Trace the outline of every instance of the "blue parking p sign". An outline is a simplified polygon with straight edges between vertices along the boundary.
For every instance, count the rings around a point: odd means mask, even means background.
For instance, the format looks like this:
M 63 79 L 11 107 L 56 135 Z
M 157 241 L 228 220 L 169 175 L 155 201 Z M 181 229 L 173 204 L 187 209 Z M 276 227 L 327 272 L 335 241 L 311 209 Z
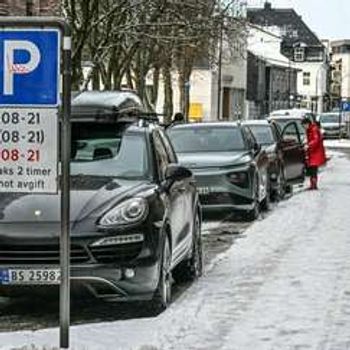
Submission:
M 342 111 L 344 111 L 349 112 L 350 110 L 350 102 L 348 101 L 346 102 L 342 102 Z
M 37 106 L 50 107 L 59 105 L 59 77 L 60 55 L 60 31 L 52 29 L 35 29 L 31 30 L 11 29 L 0 31 L 0 106 L 13 106 L 20 107 Z

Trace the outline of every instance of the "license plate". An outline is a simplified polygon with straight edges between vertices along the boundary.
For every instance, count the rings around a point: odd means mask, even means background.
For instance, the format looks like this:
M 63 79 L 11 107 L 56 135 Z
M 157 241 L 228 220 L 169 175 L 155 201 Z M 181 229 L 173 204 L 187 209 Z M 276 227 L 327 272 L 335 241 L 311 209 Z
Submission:
M 5 285 L 41 285 L 60 284 L 60 269 L 0 269 L 0 284 Z

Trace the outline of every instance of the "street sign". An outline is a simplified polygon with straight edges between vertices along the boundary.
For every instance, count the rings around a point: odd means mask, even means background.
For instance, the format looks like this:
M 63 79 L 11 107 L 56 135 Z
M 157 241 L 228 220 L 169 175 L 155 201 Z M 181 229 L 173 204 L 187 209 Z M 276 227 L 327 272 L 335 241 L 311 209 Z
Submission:
M 18 108 L 0 108 L 0 192 L 43 193 L 57 193 L 57 153 L 58 117 L 56 108 L 46 109 Z
M 59 182 L 61 193 L 60 277 L 60 349 L 69 349 L 70 305 L 70 153 L 71 71 L 71 31 L 69 25 L 60 18 L 30 17 L 0 17 L 0 167 L 1 192 L 57 193 Z M 58 156 L 58 135 L 60 131 L 61 149 L 61 181 L 57 180 Z M 58 98 L 62 92 L 62 101 Z M 62 76 L 60 70 L 62 64 Z
M 344 102 L 343 101 L 341 106 L 343 107 L 341 108 L 343 112 L 344 111 L 350 112 L 350 102 L 348 101 Z
M 39 29 L 34 27 L 26 30 L 20 28 L 16 29 L 8 29 L 0 31 L 0 172 L 0 191 L 27 193 L 57 193 L 58 136 L 58 112 L 60 85 L 60 31 L 56 29 Z
M 0 106 L 57 106 L 59 102 L 59 82 L 60 52 L 60 34 L 58 30 L 47 29 L 17 30 L 8 30 L 0 32 Z

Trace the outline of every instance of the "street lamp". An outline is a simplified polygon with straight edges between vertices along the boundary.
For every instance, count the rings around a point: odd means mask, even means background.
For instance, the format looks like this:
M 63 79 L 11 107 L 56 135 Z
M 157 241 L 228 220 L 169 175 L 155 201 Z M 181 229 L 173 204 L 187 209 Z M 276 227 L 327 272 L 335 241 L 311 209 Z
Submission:
M 318 69 L 316 73 L 315 84 L 316 105 L 315 112 L 319 114 L 322 112 L 319 107 L 319 95 L 318 97 L 319 91 L 319 74 L 323 68 L 323 63 Z M 322 94 L 321 97 L 322 99 Z
M 222 85 L 222 61 L 223 41 L 223 20 L 224 19 L 220 18 L 220 22 L 219 43 L 218 64 L 218 73 L 217 90 L 218 88 L 217 95 L 217 120 L 221 120 L 221 115 Z

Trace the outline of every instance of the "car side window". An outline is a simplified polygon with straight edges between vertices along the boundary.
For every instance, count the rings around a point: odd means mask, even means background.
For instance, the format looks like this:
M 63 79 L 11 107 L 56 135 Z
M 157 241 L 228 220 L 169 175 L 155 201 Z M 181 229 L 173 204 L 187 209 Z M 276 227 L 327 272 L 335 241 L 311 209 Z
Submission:
M 174 150 L 172 145 L 168 137 L 164 132 L 160 131 L 159 134 L 161 138 L 165 148 L 168 154 L 169 159 L 170 163 L 177 163 L 177 157 Z
M 277 141 L 281 138 L 280 133 L 277 128 L 275 124 L 270 124 L 270 127 L 272 131 L 273 137 L 276 143 L 277 142 L 279 142 Z
M 158 171 L 159 178 L 163 181 L 165 177 L 165 173 L 166 169 L 170 162 L 169 158 L 163 143 L 159 134 L 156 130 L 153 133 L 153 140 L 155 152 Z
M 299 143 L 301 142 L 300 133 L 297 124 L 294 122 L 290 122 L 284 127 L 283 131 L 282 136 L 284 140 L 293 140 Z
M 253 134 L 249 128 L 245 127 L 244 128 L 244 134 L 245 134 L 249 150 L 254 149 L 254 145 L 257 143 L 255 138 Z

